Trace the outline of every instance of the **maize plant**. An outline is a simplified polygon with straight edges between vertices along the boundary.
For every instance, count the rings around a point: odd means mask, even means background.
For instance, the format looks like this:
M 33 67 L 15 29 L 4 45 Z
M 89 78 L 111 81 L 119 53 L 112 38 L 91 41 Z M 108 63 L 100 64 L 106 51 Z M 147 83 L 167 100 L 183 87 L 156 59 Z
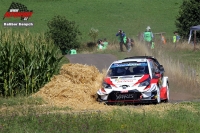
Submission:
M 58 73 L 59 69 L 58 66 L 60 62 L 63 57 L 60 53 L 59 49 L 51 42 L 46 42 L 43 34 L 36 34 L 38 35 L 31 34 L 27 31 L 23 32 L 14 32 L 11 30 L 2 30 L 0 33 L 0 62 L 1 60 L 0 67 L 0 95 L 6 97 L 10 96 L 23 95 L 27 96 L 38 91 L 43 85 L 49 81 L 54 74 Z

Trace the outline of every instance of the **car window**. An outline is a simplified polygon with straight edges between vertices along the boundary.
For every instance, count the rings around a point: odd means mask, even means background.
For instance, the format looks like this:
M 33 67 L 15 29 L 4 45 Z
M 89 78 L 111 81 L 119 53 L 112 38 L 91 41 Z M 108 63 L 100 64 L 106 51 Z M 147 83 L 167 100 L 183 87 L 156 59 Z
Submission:
M 134 75 L 138 75 L 149 74 L 149 72 L 147 62 L 139 62 L 135 63 L 129 63 L 113 64 L 110 68 L 107 75 L 110 76 L 119 76 Z
M 158 72 L 158 65 L 152 60 L 150 60 L 150 65 L 153 76 L 157 70 Z

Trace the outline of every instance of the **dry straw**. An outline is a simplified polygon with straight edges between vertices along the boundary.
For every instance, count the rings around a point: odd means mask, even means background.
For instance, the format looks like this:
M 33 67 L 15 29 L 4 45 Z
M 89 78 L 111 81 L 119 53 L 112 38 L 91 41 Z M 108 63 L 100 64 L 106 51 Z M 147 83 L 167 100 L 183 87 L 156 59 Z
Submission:
M 63 106 L 61 107 L 67 106 L 72 109 L 75 110 L 94 110 L 92 109 L 98 110 L 107 109 L 109 108 L 105 105 L 101 104 L 96 101 L 96 94 L 97 90 L 101 87 L 104 74 L 100 73 L 98 69 L 96 67 L 92 66 L 85 65 L 79 64 L 74 64 L 68 63 L 70 64 L 64 64 L 61 69 L 59 75 L 54 76 L 48 84 L 47 84 L 42 88 L 40 90 L 36 95 L 37 96 L 43 97 L 48 103 L 54 106 Z

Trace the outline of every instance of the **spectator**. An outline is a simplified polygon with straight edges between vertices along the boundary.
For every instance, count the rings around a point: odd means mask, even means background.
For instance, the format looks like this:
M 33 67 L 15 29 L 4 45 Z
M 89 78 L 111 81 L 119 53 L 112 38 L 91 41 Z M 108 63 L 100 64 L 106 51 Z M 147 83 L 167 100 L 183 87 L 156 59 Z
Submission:
M 173 43 L 178 42 L 179 42 L 180 38 L 180 37 L 177 31 L 175 31 L 174 34 L 173 39 Z
M 132 38 L 131 40 L 131 46 L 133 47 L 135 44 L 134 40 Z
M 163 34 L 161 32 L 161 42 L 164 44 L 166 44 L 166 40 Z
M 120 36 L 119 37 L 120 51 L 123 52 L 123 45 L 125 45 L 125 46 L 128 51 L 128 48 L 126 44 L 126 36 L 125 32 L 124 32 L 121 30 L 120 29 L 116 35 L 116 36 Z
M 153 37 L 154 37 L 150 27 L 149 25 L 146 29 L 146 30 L 143 35 L 144 40 L 146 45 L 150 46 L 150 45 L 152 42 Z
M 176 34 L 176 41 L 179 42 L 180 38 L 179 34 L 178 33 L 177 31 Z
M 103 49 L 107 49 L 108 43 L 106 38 L 104 38 L 103 45 Z
M 179 37 L 178 32 L 175 31 L 173 37 L 173 42 L 175 45 L 176 48 L 176 44 L 179 42 L 180 38 L 180 35 Z
M 97 42 L 97 44 L 98 50 L 102 50 L 103 48 L 103 43 L 101 39 L 100 38 Z
M 134 44 L 134 40 L 130 38 L 127 38 L 127 42 L 128 52 L 130 52 Z

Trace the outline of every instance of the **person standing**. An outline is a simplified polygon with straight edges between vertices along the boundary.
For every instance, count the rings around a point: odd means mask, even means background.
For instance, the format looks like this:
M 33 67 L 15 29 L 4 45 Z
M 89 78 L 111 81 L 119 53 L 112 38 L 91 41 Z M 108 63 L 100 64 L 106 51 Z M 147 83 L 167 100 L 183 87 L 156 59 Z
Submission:
M 146 30 L 143 35 L 144 40 L 146 45 L 149 46 L 151 45 L 153 38 L 154 37 L 150 27 L 149 25 L 146 29 Z
M 174 32 L 173 38 L 173 42 L 175 45 L 176 41 L 176 32 Z
M 161 32 L 161 42 L 164 44 L 166 44 L 166 40 L 163 34 Z
M 177 31 L 176 34 L 176 42 L 179 42 L 180 38 L 179 34 L 178 33 Z
M 134 40 L 128 37 L 127 40 L 128 53 L 129 52 L 130 52 L 134 45 Z
M 123 46 L 124 44 L 127 49 L 128 51 L 128 48 L 126 44 L 126 36 L 125 32 L 124 32 L 121 30 L 119 30 L 117 34 L 115 35 L 119 37 L 119 39 L 120 51 L 123 52 Z
M 179 42 L 180 38 L 180 35 L 179 37 L 178 32 L 175 31 L 173 37 L 173 42 L 175 45 L 176 48 L 176 44 Z

